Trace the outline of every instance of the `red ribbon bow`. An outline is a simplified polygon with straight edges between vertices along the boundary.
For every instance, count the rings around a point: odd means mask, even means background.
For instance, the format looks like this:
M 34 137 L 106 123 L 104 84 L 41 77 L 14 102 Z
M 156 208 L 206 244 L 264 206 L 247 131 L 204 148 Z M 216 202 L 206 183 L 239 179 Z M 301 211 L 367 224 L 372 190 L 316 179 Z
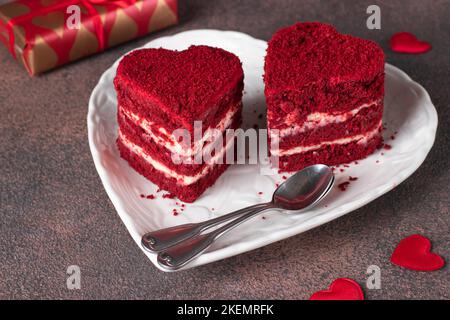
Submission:
M 137 0 L 62 0 L 45 7 L 41 7 L 27 14 L 13 18 L 6 23 L 6 27 L 9 35 L 9 50 L 14 57 L 16 57 L 14 48 L 15 42 L 15 38 L 13 30 L 13 27 L 19 25 L 24 22 L 34 18 L 34 17 L 46 15 L 46 14 L 66 8 L 72 5 L 83 5 L 92 17 L 96 35 L 99 43 L 99 47 L 98 51 L 101 51 L 105 49 L 105 39 L 102 21 L 94 5 L 99 5 L 112 4 L 118 7 L 124 8 L 129 6 L 135 4 Z M 36 5 L 36 0 L 22 0 L 17 3 L 28 5 Z

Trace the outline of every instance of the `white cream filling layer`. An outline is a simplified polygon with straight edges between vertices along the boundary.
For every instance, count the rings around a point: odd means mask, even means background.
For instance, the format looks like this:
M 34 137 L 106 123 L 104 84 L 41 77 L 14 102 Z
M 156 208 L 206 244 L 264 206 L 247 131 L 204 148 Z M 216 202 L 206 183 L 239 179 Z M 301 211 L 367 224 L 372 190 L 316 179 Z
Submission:
M 178 155 L 182 158 L 195 156 L 199 152 L 200 152 L 205 142 L 213 138 L 212 130 L 206 130 L 201 139 L 195 142 L 193 147 L 186 148 L 176 140 L 173 134 L 169 133 L 162 127 L 155 127 L 155 123 L 142 118 L 136 114 L 122 108 L 121 109 L 126 117 L 136 125 L 142 128 L 149 137 L 159 144 L 162 145 L 172 153 Z M 219 130 L 222 132 L 232 124 L 233 117 L 239 109 L 239 105 L 229 110 L 216 127 L 215 129 Z
M 333 140 L 321 142 L 320 144 L 305 146 L 299 146 L 288 149 L 276 150 L 271 150 L 272 155 L 283 156 L 297 154 L 319 149 L 323 147 L 328 145 L 341 144 L 341 145 L 346 144 L 353 142 L 358 142 L 356 143 L 364 144 L 368 142 L 368 141 L 379 133 L 382 124 L 380 120 L 380 124 L 373 130 L 364 134 L 354 135 L 356 136 L 349 137 Z
M 215 154 L 202 170 L 197 174 L 192 176 L 180 174 L 173 170 L 169 168 L 160 162 L 151 157 L 144 149 L 127 139 L 123 133 L 119 130 L 119 138 L 122 143 L 131 151 L 139 156 L 152 166 L 158 171 L 163 172 L 167 177 L 171 178 L 175 178 L 179 184 L 184 185 L 188 185 L 192 184 L 196 182 L 207 174 L 212 169 L 214 165 L 220 162 L 219 160 L 222 159 L 225 153 L 233 144 L 234 140 L 230 139 L 225 147 L 220 150 L 217 154 Z
M 371 102 L 363 104 L 358 107 L 346 112 L 340 113 L 335 113 L 315 112 L 308 115 L 305 121 L 301 125 L 291 124 L 291 121 L 289 117 L 285 123 L 289 125 L 289 128 L 279 129 L 280 137 L 284 137 L 297 134 L 311 130 L 320 127 L 326 126 L 330 124 L 344 122 L 353 117 L 363 109 L 374 106 L 378 105 L 382 100 L 376 100 Z

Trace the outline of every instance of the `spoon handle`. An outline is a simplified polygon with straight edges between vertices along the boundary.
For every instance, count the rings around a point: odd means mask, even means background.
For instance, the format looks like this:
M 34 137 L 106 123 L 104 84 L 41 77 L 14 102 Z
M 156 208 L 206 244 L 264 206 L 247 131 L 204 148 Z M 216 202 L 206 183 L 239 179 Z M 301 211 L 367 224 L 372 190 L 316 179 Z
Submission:
M 191 238 L 200 233 L 208 229 L 218 225 L 224 222 L 240 216 L 248 212 L 261 205 L 262 204 L 257 204 L 230 213 L 225 215 L 198 223 L 190 223 L 162 229 L 147 233 L 143 236 L 141 242 L 143 247 L 150 252 L 159 252 L 168 248 L 176 244 Z
M 273 203 L 265 203 L 263 204 L 259 204 L 251 207 L 251 210 L 225 225 L 207 234 L 200 234 L 185 241 L 177 244 L 158 254 L 157 260 L 162 267 L 169 270 L 176 270 L 187 264 L 203 252 L 218 238 L 230 230 L 236 227 L 247 220 L 268 209 L 274 208 Z

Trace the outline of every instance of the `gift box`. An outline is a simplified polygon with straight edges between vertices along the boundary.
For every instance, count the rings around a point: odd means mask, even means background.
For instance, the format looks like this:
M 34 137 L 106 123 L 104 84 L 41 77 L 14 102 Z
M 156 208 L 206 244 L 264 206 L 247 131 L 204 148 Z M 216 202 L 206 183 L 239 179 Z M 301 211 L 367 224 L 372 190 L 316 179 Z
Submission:
M 13 56 L 22 62 L 30 75 L 35 75 L 72 61 L 100 52 L 110 47 L 144 35 L 148 33 L 174 24 L 178 22 L 177 0 L 17 0 L 0 6 L 0 39 L 7 47 Z

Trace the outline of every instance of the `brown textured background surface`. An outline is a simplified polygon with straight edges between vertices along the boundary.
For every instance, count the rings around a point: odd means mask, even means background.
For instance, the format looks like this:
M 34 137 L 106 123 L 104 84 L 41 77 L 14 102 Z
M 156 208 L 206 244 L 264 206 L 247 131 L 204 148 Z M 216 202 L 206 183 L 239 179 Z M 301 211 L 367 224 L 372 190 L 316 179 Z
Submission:
M 36 78 L 30 78 L 22 67 L 12 59 L 4 46 L 0 47 L 0 202 L 0 298 L 39 298 L 202 299 L 220 298 L 287 299 L 307 299 L 313 291 L 326 288 L 335 277 L 351 277 L 364 286 L 367 266 L 375 264 L 382 268 L 382 290 L 364 289 L 367 299 L 450 298 L 450 275 L 448 266 L 437 272 L 423 273 L 404 270 L 389 264 L 390 254 L 399 240 L 409 234 L 422 233 L 433 240 L 434 249 L 450 263 L 449 171 L 450 117 L 450 1 L 376 1 L 382 9 L 382 31 L 365 29 L 366 7 L 374 1 L 294 1 L 180 0 L 180 15 L 182 20 L 179 25 L 72 64 Z M 241 31 L 266 41 L 277 28 L 299 20 L 316 20 L 335 24 L 340 31 L 376 40 L 387 52 L 387 61 L 401 68 L 428 90 L 439 114 L 439 125 L 435 145 L 425 162 L 415 174 L 391 192 L 364 207 L 330 223 L 305 233 L 251 252 L 188 271 L 172 274 L 161 273 L 151 264 L 132 240 L 105 193 L 90 155 L 87 138 L 86 117 L 89 95 L 102 73 L 122 54 L 155 38 L 191 29 L 210 28 Z M 401 55 L 390 52 L 387 45 L 390 35 L 399 31 L 410 31 L 432 43 L 434 50 L 424 55 Z M 66 288 L 66 267 L 73 264 L 80 265 L 82 276 L 82 289 L 71 291 Z

